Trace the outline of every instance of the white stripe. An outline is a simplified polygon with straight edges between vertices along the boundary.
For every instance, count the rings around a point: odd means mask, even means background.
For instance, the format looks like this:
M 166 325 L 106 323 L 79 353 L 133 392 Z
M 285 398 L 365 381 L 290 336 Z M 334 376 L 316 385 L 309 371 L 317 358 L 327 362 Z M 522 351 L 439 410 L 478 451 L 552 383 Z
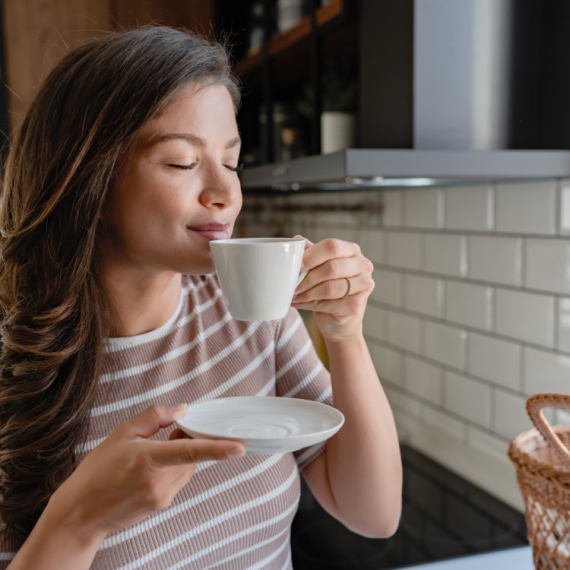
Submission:
M 291 474 L 285 482 L 275 489 L 266 494 L 247 502 L 216 517 L 211 519 L 187 532 L 166 543 L 144 556 L 116 570 L 133 570 L 141 567 L 178 545 L 183 543 L 191 538 L 244 512 L 255 508 L 278 497 L 282 493 L 286 492 L 296 479 L 298 473 L 296 465 Z
M 286 570 L 290 568 L 291 568 L 292 557 L 292 553 L 290 548 L 289 551 L 289 553 L 284 565 L 282 568 L 282 570 Z
M 240 372 L 240 373 L 229 380 L 217 389 L 207 394 L 201 399 L 195 401 L 197 402 L 203 399 L 212 399 L 216 397 L 216 393 L 221 389 L 222 392 L 241 380 L 247 375 L 269 355 L 272 351 L 273 343 L 270 344 L 263 353 L 256 358 L 251 364 Z M 96 440 L 92 440 L 76 447 L 76 454 L 78 454 L 91 451 L 107 438 L 103 437 Z M 275 384 L 275 376 L 255 395 L 260 396 L 264 396 L 274 388 Z M 225 386 L 230 383 L 232 385 Z M 256 363 L 257 359 L 260 361 Z
M 302 322 L 302 319 L 298 313 L 297 317 L 294 322 L 286 332 L 279 340 L 276 345 L 277 349 L 281 349 L 284 344 L 287 343 L 296 330 L 298 329 Z
M 319 449 L 322 447 L 323 443 L 319 443 L 307 448 L 307 449 L 304 453 L 297 457 L 295 459 L 298 466 L 300 465 L 305 461 L 314 453 Z
M 183 301 L 187 294 L 192 289 L 197 292 L 207 284 L 205 280 L 195 287 L 191 284 L 182 288 L 181 295 L 176 311 L 164 325 L 153 331 L 131 337 L 121 337 L 105 339 L 103 348 L 104 352 L 113 352 L 140 345 L 156 339 L 164 337 L 183 324 L 177 320 L 183 305 Z
M 259 570 L 266 567 L 268 563 L 269 563 L 279 556 L 284 549 L 289 545 L 289 537 L 287 537 L 280 547 L 270 555 L 256 564 L 248 568 L 248 570 Z
M 314 378 L 318 375 L 323 368 L 322 362 L 319 360 L 317 364 L 311 372 L 297 385 L 285 394 L 284 393 L 283 397 L 292 397 L 299 392 L 309 384 L 311 383 Z
M 270 355 L 274 353 L 274 341 L 271 341 L 264 351 L 257 356 L 254 360 L 239 372 L 219 386 L 193 402 L 196 403 L 217 398 L 236 384 L 249 375 Z
M 272 390 L 275 386 L 275 382 L 276 380 L 274 375 L 267 383 L 264 388 L 263 388 L 255 395 L 260 396 L 264 396 L 271 392 Z
M 78 445 L 75 449 L 75 453 L 78 454 L 89 452 L 103 442 L 107 438 L 105 437 L 94 440 L 92 440 L 82 443 L 84 444 Z
M 15 552 L 0 552 L 0 560 L 11 560 L 15 557 L 17 553 Z
M 231 344 L 218 353 L 218 354 L 181 377 L 176 379 L 169 383 L 156 388 L 133 397 L 117 401 L 110 404 L 94 408 L 90 411 L 92 417 L 101 415 L 129 407 L 157 397 L 184 385 L 185 383 L 206 371 L 225 358 L 244 344 L 247 340 L 259 327 L 263 323 L 260 321 L 252 323 L 243 335 L 239 337 Z
M 320 360 L 313 370 L 303 380 L 300 384 L 282 396 L 284 398 L 291 398 L 311 382 L 324 367 Z M 106 437 L 100 437 L 102 438 L 90 440 L 75 448 L 75 454 L 86 453 L 92 450 L 105 441 Z M 275 386 L 275 375 L 256 395 L 257 396 L 266 396 Z M 205 395 L 202 399 L 195 401 L 197 402 L 203 399 L 215 399 L 217 389 Z M 272 349 L 270 344 L 256 359 L 263 358 L 266 353 Z M 240 374 L 239 381 L 252 371 L 244 369 Z M 321 394 L 318 401 L 324 401 L 328 396 L 328 391 Z M 226 389 L 225 387 L 222 392 Z
M 278 370 L 276 374 L 276 378 L 278 379 L 290 369 L 304 357 L 310 349 L 312 345 L 311 339 L 309 338 L 300 350 L 283 366 Z
M 200 333 L 190 342 L 164 354 L 160 357 L 147 363 L 120 370 L 116 372 L 102 375 L 99 378 L 99 383 L 105 383 L 123 378 L 140 374 L 148 371 L 180 356 L 192 350 L 198 343 L 202 342 L 210 336 L 218 331 L 228 322 L 233 318 L 227 312 L 222 319 Z
M 210 553 L 228 544 L 255 532 L 277 523 L 287 517 L 297 509 L 298 505 L 298 500 L 285 511 L 279 515 L 262 523 L 259 523 L 227 538 L 202 550 L 188 558 L 170 567 L 165 570 L 177 570 L 187 564 Z M 207 567 L 203 570 L 208 570 L 212 569 L 260 548 L 280 538 L 283 534 L 287 533 L 289 539 L 290 526 L 288 525 L 282 531 L 268 539 L 257 543 Z
M 218 493 L 223 492 L 241 483 L 249 480 L 265 472 L 281 460 L 284 454 L 277 454 L 272 456 L 267 460 L 244 472 L 239 474 L 231 479 L 214 487 L 210 488 L 186 501 L 159 513 L 115 535 L 103 540 L 100 546 L 100 550 L 113 547 L 123 542 L 130 540 L 139 535 L 147 532 L 151 529 L 188 510 L 213 497 Z M 211 467 L 220 462 L 211 461 L 208 467 Z M 205 465 L 201 463 L 198 465 Z
M 326 400 L 331 396 L 332 396 L 332 388 L 330 384 L 327 388 L 315 401 L 322 403 Z

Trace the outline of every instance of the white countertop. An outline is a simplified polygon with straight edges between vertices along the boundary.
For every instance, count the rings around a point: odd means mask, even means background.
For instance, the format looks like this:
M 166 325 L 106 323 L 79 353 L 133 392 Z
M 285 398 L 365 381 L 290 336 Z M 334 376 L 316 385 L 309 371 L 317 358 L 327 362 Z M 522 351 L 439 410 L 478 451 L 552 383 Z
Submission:
M 411 570 L 490 570 L 534 570 L 534 566 L 532 558 L 532 551 L 530 546 L 523 546 L 492 552 L 467 556 L 430 563 L 405 567 Z M 399 570 L 406 570 L 403 567 Z

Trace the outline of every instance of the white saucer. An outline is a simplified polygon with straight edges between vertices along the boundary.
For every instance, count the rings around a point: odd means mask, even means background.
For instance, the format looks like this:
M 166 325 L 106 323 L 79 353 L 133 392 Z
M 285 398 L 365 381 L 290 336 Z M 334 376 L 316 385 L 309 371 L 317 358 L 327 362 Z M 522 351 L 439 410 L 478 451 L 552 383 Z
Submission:
M 244 444 L 247 454 L 268 454 L 292 452 L 325 441 L 337 432 L 344 423 L 344 417 L 342 413 L 331 406 L 311 401 L 293 398 L 258 396 L 240 397 L 222 398 L 188 405 L 187 415 L 174 423 L 185 432 L 195 438 L 238 440 Z

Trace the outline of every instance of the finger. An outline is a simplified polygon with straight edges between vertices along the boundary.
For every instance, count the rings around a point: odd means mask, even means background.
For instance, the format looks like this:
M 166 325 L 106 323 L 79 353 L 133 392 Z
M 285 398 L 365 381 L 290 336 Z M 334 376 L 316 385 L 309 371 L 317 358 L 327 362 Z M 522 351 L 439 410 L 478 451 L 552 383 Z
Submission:
M 296 295 L 303 293 L 325 282 L 349 277 L 352 279 L 362 273 L 366 268 L 364 258 L 354 257 L 332 259 L 328 260 L 320 266 L 313 268 L 295 290 Z M 325 298 L 336 298 L 334 296 Z
M 321 265 L 330 259 L 350 257 L 354 256 L 360 253 L 360 248 L 357 244 L 332 238 L 328 238 L 306 249 L 303 258 L 303 269 L 310 270 Z
M 342 300 L 365 289 L 359 285 L 364 280 L 358 276 L 350 278 L 351 282 L 350 285 L 347 278 L 329 280 L 316 286 L 305 292 L 297 295 L 293 298 L 293 302 L 296 306 L 299 303 L 305 303 L 314 301 L 337 300 Z
M 363 312 L 368 298 L 368 291 L 363 291 L 344 299 L 324 300 L 317 299 L 317 300 L 300 303 L 293 302 L 292 305 L 297 309 L 333 314 L 340 317 L 353 315 Z M 350 298 L 350 304 L 346 303 Z
M 155 404 L 151 406 L 130 420 L 120 425 L 115 432 L 124 437 L 143 437 L 147 438 L 155 434 L 162 428 L 168 427 L 177 419 L 179 419 L 188 413 L 186 404 L 181 404 L 171 408 L 167 406 Z
M 307 238 L 303 236 L 299 235 L 295 235 L 294 238 L 304 239 L 305 241 L 305 250 L 309 247 L 315 244 Z
M 206 461 L 219 460 L 223 460 L 244 455 L 245 451 L 243 444 L 239 442 L 227 440 L 185 439 L 178 439 L 173 441 L 161 442 L 157 442 L 151 449 L 149 453 L 151 460 L 156 467 L 164 467 L 173 465 L 192 464 Z
M 192 437 L 179 428 L 175 428 L 169 435 L 169 440 L 184 439 L 193 439 Z

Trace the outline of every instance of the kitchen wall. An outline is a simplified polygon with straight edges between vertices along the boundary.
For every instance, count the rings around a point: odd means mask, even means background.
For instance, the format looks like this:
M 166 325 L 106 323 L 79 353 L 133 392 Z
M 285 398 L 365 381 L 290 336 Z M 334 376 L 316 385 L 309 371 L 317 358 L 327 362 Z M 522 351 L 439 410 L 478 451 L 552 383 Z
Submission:
M 523 505 L 507 451 L 511 438 L 532 426 L 525 412 L 525 399 L 536 392 L 567 392 L 570 379 L 570 179 L 527 182 L 447 186 L 435 188 L 395 189 L 247 197 L 237 235 L 259 236 L 300 234 L 315 242 L 330 237 L 359 242 L 365 255 L 374 262 L 376 287 L 370 298 L 364 322 L 365 335 L 380 378 L 392 406 L 402 439 L 521 510 Z M 301 205 L 343 206 L 345 211 L 309 210 L 299 213 L 279 212 L 281 208 Z M 569 413 L 548 411 L 548 420 L 570 425 Z M 364 211 L 351 211 L 353 205 L 365 204 Z M 382 205 L 381 213 L 373 213 L 373 207 Z
M 8 107 L 11 132 L 19 125 L 42 82 L 57 62 L 72 48 L 91 38 L 99 36 L 111 30 L 123 30 L 145 25 L 152 22 L 189 28 L 205 35 L 211 32 L 212 0 L 114 0 L 99 1 L 87 0 L 15 0 L 2 2 L 2 14 L 6 70 L 1 70 L 8 87 Z

